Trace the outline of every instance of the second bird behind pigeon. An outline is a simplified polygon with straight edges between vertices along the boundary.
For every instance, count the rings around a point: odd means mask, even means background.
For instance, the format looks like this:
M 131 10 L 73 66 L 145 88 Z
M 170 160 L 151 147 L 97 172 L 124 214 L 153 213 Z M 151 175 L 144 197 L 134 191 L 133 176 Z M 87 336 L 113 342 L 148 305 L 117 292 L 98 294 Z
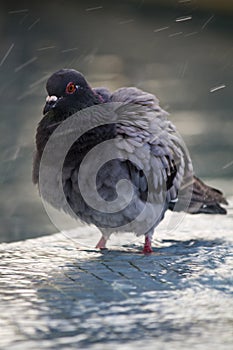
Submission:
M 92 88 L 80 72 L 70 69 L 62 69 L 51 75 L 47 82 L 46 88 L 48 94 L 43 112 L 43 117 L 39 123 L 36 134 L 36 149 L 33 170 L 33 182 L 39 185 L 40 171 L 44 151 L 48 142 L 64 121 L 75 115 L 78 119 L 81 112 L 86 112 L 82 123 L 91 121 L 92 114 L 96 113 L 101 122 L 101 112 L 105 106 L 109 116 L 109 123 L 101 123 L 97 126 L 87 131 L 72 144 L 65 157 L 62 169 L 62 184 L 65 197 L 67 202 L 59 201 L 59 194 L 54 190 L 45 192 L 40 191 L 44 199 L 60 210 L 67 211 L 67 203 L 72 211 L 79 219 L 87 223 L 96 225 L 101 232 L 102 236 L 96 247 L 101 249 L 105 248 L 106 243 L 112 232 L 121 233 L 131 230 L 138 235 L 145 235 L 144 254 L 152 253 L 151 243 L 154 230 L 163 218 L 166 210 L 183 211 L 193 214 L 199 213 L 210 214 L 226 214 L 226 210 L 220 205 L 228 203 L 220 191 L 208 186 L 194 175 L 191 160 L 183 141 L 172 122 L 168 118 L 168 113 L 161 108 L 155 96 L 134 87 L 125 87 L 112 92 L 105 88 Z M 93 164 L 87 164 L 85 176 L 78 176 L 84 159 L 96 146 L 110 142 L 112 153 L 117 156 L 107 160 L 96 173 L 96 181 L 93 186 L 88 183 L 88 179 L 95 170 Z M 120 183 L 123 187 L 121 193 L 122 203 L 130 197 L 130 202 L 118 210 L 106 211 L 102 210 L 101 206 L 102 200 L 107 204 L 106 208 L 116 201 L 119 194 L 117 187 Z M 92 193 L 98 193 L 100 199 L 99 210 L 84 199 L 86 194 L 91 198 Z M 126 180 L 131 183 L 131 190 L 130 195 L 122 180 Z M 86 193 L 82 193 L 80 178 L 82 182 L 87 183 Z M 96 158 L 104 155 L 97 153 Z M 54 164 L 45 164 L 49 168 Z M 75 128 L 80 128 L 77 122 Z

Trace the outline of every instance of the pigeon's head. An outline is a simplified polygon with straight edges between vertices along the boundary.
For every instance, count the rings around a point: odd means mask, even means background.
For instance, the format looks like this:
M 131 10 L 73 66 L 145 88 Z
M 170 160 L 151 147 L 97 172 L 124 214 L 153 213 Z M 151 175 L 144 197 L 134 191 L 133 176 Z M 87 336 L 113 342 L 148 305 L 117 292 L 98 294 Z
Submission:
M 101 99 L 91 88 L 84 77 L 81 73 L 75 70 L 71 69 L 61 69 L 51 75 L 47 82 L 46 87 L 48 94 L 43 112 L 44 115 L 53 108 L 59 115 L 66 117 L 84 108 L 97 104 L 101 103 Z

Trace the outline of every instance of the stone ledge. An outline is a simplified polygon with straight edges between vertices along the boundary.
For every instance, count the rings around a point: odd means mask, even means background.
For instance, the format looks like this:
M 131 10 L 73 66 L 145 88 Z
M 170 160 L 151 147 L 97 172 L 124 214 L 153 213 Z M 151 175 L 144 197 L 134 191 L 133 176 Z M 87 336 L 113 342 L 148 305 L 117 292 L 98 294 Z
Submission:
M 185 349 L 192 347 L 230 350 L 232 346 L 232 310 L 233 306 L 232 293 L 232 261 L 230 257 L 232 250 L 232 212 L 232 200 L 228 216 L 187 215 L 175 231 L 167 233 L 165 221 L 158 231 L 161 241 L 155 243 L 155 252 L 150 256 L 141 255 L 142 239 L 137 239 L 121 247 L 119 236 L 110 242 L 111 249 L 101 252 L 90 247 L 90 240 L 86 242 L 86 247 L 82 248 L 75 232 L 69 232 L 69 238 L 61 233 L 36 239 L 0 245 L 1 257 L 0 312 L 1 316 L 0 325 L 0 348 L 16 350 L 21 349 L 116 349 L 135 349 L 143 347 L 150 350 L 155 348 L 162 349 L 166 346 L 173 349 Z M 95 228 L 81 228 L 88 231 L 91 238 L 96 236 Z

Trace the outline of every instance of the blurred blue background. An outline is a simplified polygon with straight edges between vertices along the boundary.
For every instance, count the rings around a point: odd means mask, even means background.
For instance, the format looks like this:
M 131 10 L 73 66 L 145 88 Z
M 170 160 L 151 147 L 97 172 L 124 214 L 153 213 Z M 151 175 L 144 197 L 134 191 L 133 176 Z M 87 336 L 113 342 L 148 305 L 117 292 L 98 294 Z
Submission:
M 94 86 L 104 85 L 113 90 L 119 87 L 133 85 L 156 94 L 164 108 L 171 114 L 171 118 L 183 136 L 190 151 L 197 175 L 209 179 L 211 184 L 220 186 L 229 195 L 233 193 L 232 179 L 233 169 L 233 125 L 232 121 L 233 103 L 233 6 L 230 1 L 136 1 L 84 1 L 13 2 L 1 0 L 0 9 L 1 42 L 0 47 L 0 72 L 1 76 L 0 95 L 1 102 L 0 155 L 0 189 L 1 193 L 0 216 L 0 241 L 8 242 L 46 234 L 56 231 L 46 214 L 37 192 L 31 181 L 31 174 L 35 129 L 42 115 L 42 110 L 46 96 L 45 83 L 50 74 L 60 68 L 74 68 L 84 73 L 90 83 Z

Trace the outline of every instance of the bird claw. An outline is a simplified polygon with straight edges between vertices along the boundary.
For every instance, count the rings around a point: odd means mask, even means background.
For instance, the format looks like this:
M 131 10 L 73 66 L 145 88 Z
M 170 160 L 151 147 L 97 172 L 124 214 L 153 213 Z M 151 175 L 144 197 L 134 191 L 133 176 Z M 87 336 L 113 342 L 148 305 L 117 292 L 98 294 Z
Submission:
M 145 242 L 144 247 L 142 253 L 146 255 L 148 255 L 154 252 L 153 251 L 153 250 L 151 246 L 151 240 L 149 236 L 146 236 L 145 238 Z
M 97 244 L 95 248 L 102 250 L 108 249 L 106 247 L 106 244 L 107 240 L 102 236 L 98 243 Z
M 153 249 L 150 247 L 146 247 L 144 246 L 142 253 L 146 255 L 149 255 L 153 253 Z

